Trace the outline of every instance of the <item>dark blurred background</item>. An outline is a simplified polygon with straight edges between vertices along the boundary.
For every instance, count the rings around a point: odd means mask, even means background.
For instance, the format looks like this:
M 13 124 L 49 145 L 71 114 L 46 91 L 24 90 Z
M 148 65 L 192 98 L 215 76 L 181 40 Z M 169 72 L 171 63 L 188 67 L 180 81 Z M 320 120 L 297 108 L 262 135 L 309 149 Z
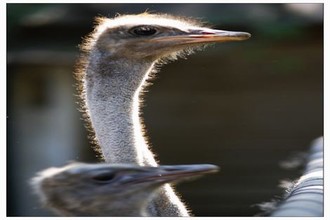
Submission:
M 47 211 L 42 209 L 28 184 L 29 179 L 38 171 L 51 166 L 60 166 L 71 160 L 90 162 L 98 161 L 89 146 L 87 135 L 77 107 L 72 73 L 82 37 L 93 30 L 93 17 L 100 15 L 112 17 L 119 13 L 163 12 L 175 15 L 199 18 L 219 29 L 250 32 L 253 36 L 248 41 L 218 44 L 191 56 L 186 60 L 179 60 L 163 67 L 145 97 L 144 119 L 153 148 L 162 164 L 213 163 L 221 166 L 222 172 L 179 185 L 177 189 L 196 216 L 249 216 L 256 215 L 261 212 L 255 204 L 279 198 L 283 191 L 278 186 L 281 180 L 297 178 L 301 173 L 301 168 L 295 162 L 300 160 L 295 157 L 308 150 L 311 140 L 323 134 L 323 4 L 7 4 L 7 52 L 8 136 L 7 157 L 8 171 L 7 216 L 53 216 Z

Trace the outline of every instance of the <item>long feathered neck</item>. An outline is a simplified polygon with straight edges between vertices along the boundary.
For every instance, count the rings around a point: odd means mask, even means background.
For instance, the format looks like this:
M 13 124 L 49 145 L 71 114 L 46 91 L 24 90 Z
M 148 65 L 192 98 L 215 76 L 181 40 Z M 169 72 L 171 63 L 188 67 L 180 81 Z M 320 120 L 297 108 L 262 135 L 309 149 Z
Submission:
M 100 147 L 102 155 L 105 161 L 111 163 L 131 163 L 141 165 L 157 166 L 157 163 L 144 138 L 141 125 L 139 119 L 139 95 L 145 83 L 155 64 L 154 62 L 136 62 L 125 59 L 115 59 L 97 51 L 92 51 L 87 59 L 81 59 L 83 68 L 77 73 L 78 79 L 82 84 L 81 93 L 84 103 L 83 109 L 87 114 L 87 122 L 91 127 L 96 139 L 98 147 Z M 148 215 L 153 216 L 189 216 L 188 212 L 184 204 L 180 200 L 169 185 L 166 185 L 159 191 L 159 195 L 148 206 Z
M 153 157 L 145 157 L 146 153 L 151 155 L 142 133 L 141 125 L 139 119 L 139 94 L 154 65 L 153 61 L 147 62 L 138 62 L 121 58 L 114 58 L 107 55 L 96 50 L 91 53 L 86 70 L 85 77 L 86 102 L 93 128 L 95 130 L 96 138 L 100 147 L 106 162 L 117 163 L 132 163 L 142 165 L 157 165 Z

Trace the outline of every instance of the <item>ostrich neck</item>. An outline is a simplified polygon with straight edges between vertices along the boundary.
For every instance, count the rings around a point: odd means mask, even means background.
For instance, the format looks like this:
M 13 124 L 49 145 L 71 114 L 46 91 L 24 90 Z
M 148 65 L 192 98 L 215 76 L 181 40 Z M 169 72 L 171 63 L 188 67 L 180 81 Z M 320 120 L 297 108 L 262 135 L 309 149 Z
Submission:
M 125 59 L 118 59 L 114 60 L 97 53 L 92 53 L 86 72 L 85 84 L 86 92 L 86 103 L 88 111 L 97 140 L 101 148 L 105 161 L 111 163 L 131 163 L 146 166 L 157 166 L 154 156 L 148 147 L 142 133 L 141 125 L 139 119 L 139 94 L 148 75 L 154 66 L 154 62 L 136 62 Z M 167 184 L 159 190 L 159 194 L 148 206 L 148 211 L 151 216 L 189 216 L 188 211 L 170 186 Z
M 99 57 L 93 55 L 87 68 L 85 85 L 86 89 L 86 100 L 93 128 L 96 134 L 96 138 L 101 148 L 105 161 L 113 163 L 132 163 L 142 165 L 157 165 L 143 137 L 141 126 L 139 119 L 139 94 L 148 75 L 154 64 L 153 62 L 141 63 L 132 61 L 125 59 L 112 59 L 99 55 Z

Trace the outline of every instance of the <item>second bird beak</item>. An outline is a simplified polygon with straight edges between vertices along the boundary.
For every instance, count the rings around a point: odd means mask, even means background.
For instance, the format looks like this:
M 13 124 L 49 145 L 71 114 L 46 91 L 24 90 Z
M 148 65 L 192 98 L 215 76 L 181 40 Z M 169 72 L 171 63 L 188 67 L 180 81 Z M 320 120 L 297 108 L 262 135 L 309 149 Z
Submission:
M 141 172 L 139 178 L 136 178 L 133 182 L 137 183 L 142 182 L 168 183 L 181 181 L 201 176 L 205 174 L 217 172 L 220 168 L 218 166 L 209 164 L 196 164 L 192 165 L 177 165 L 167 166 L 149 167 L 145 167 L 145 172 Z

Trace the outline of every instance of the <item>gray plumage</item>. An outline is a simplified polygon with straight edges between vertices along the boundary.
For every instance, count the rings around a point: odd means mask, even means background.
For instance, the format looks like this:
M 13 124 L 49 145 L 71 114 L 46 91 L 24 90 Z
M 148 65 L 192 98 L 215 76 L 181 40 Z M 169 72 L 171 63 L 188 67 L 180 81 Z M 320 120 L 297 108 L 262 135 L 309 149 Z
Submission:
M 131 163 L 143 166 L 157 166 L 157 163 L 145 139 L 139 115 L 140 94 L 146 84 L 146 81 L 155 68 L 167 60 L 173 60 L 182 55 L 189 54 L 196 48 L 209 43 L 242 40 L 248 39 L 250 34 L 242 32 L 233 32 L 218 30 L 202 27 L 196 22 L 167 15 L 145 14 L 119 16 L 113 19 L 105 18 L 96 19 L 98 23 L 93 33 L 87 37 L 81 48 L 84 52 L 77 70 L 76 75 L 80 83 L 78 89 L 81 95 L 85 117 L 89 126 L 95 134 L 95 139 L 104 160 L 109 163 Z M 176 195 L 170 186 L 166 185 L 163 189 L 159 191 L 159 196 L 155 198 L 155 204 L 150 204 L 150 209 L 154 216 L 189 216 L 188 210 Z
M 271 216 L 278 217 L 320 217 L 324 215 L 324 210 L 323 171 L 323 139 L 322 137 L 315 140 L 312 145 L 308 158 L 304 173 L 293 185 L 288 191 L 283 201 L 282 200 L 271 214 Z
M 45 206 L 62 216 L 151 216 L 147 209 L 147 205 L 161 186 L 166 183 L 186 180 L 209 173 L 217 171 L 218 167 L 213 165 L 204 164 L 198 165 L 181 165 L 150 167 L 143 167 L 135 165 L 121 164 L 95 164 L 73 163 L 66 166 L 58 168 L 49 168 L 39 173 L 31 182 L 37 194 Z

